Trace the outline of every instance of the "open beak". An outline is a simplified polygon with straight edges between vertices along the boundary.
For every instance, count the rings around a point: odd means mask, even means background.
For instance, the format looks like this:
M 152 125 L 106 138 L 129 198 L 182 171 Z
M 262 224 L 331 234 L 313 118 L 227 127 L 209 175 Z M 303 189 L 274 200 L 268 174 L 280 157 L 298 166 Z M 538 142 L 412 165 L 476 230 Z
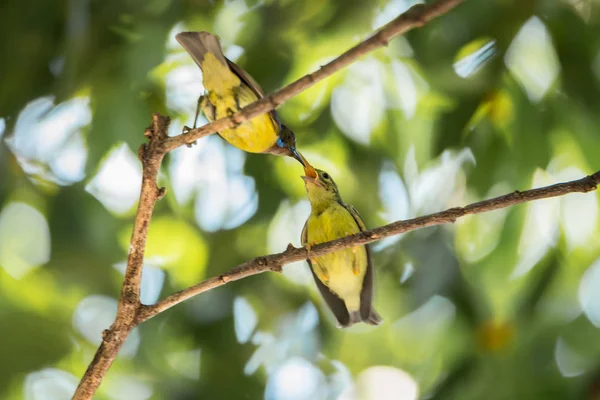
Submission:
M 316 178 L 314 178 L 310 176 L 301 176 L 305 183 L 305 185 L 309 185 L 310 184 L 316 186 L 323 187 L 322 183 Z

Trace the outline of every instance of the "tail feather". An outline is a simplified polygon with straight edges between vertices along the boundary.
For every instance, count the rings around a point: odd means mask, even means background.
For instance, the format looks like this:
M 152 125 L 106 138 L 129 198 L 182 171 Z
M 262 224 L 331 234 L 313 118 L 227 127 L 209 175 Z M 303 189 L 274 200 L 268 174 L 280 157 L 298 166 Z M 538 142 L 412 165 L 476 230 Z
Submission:
M 185 50 L 191 55 L 194 60 L 200 67 L 206 53 L 213 53 L 217 60 L 225 66 L 228 66 L 227 60 L 224 56 L 219 40 L 216 36 L 208 32 L 182 32 L 176 35 L 176 39 Z
M 382 323 L 383 321 L 379 314 L 374 310 L 376 309 L 371 308 L 371 312 L 370 312 L 369 316 L 364 322 L 371 325 L 378 325 Z
M 370 312 L 367 318 L 362 318 L 360 311 L 354 311 L 349 313 L 350 316 L 348 324 L 340 326 L 344 327 L 348 327 L 356 323 L 363 322 L 370 325 L 378 325 L 382 323 L 382 319 L 378 313 L 372 308 L 371 308 Z

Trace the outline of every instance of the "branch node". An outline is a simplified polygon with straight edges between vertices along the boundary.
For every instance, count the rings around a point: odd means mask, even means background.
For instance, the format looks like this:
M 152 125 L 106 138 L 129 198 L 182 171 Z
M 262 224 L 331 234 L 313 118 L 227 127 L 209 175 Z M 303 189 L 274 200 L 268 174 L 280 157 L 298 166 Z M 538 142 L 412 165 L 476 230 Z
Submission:
M 225 275 L 220 275 L 219 278 L 224 284 L 229 283 L 227 282 L 231 281 L 231 277 L 228 275 L 227 275 L 223 274 Z
M 107 336 L 110 334 L 110 330 L 108 329 L 104 329 L 102 332 L 102 339 L 103 341 L 106 340 Z
M 256 258 L 256 261 L 255 261 L 258 266 L 264 266 L 268 264 L 268 259 L 267 261 L 266 257 L 260 257 Z
M 411 7 L 405 14 L 407 19 L 414 22 L 416 26 L 421 27 L 427 22 L 425 18 L 426 5 L 422 3 L 418 3 Z
M 156 198 L 157 200 L 161 200 L 166 194 L 167 190 L 166 187 L 159 187 L 161 188 L 157 188 L 157 193 Z
M 280 103 L 275 100 L 273 96 L 269 96 L 269 102 L 273 109 L 277 109 L 275 108 L 279 107 Z
M 272 264 L 269 268 L 269 270 L 273 272 L 280 273 L 283 271 L 283 267 L 282 264 L 278 263 L 274 264 Z
M 291 252 L 295 250 L 296 250 L 295 245 L 294 247 L 292 243 L 288 243 L 286 250 L 286 252 Z

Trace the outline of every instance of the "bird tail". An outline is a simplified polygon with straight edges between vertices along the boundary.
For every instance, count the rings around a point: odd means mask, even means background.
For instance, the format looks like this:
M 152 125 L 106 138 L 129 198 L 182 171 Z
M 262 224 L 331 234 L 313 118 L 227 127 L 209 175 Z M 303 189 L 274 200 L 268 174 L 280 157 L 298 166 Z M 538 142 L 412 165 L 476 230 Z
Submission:
M 203 73 L 203 86 L 209 93 L 213 92 L 222 97 L 234 96 L 234 88 L 239 87 L 241 82 L 239 77 L 230 69 L 230 65 L 224 55 L 218 37 L 207 32 L 182 32 L 175 37 L 178 41 L 191 56 L 201 69 Z
M 217 59 L 221 63 L 226 67 L 228 64 L 223 54 L 219 39 L 214 35 L 208 32 L 182 32 L 176 35 L 176 39 L 180 44 L 192 57 L 197 64 L 202 68 L 202 64 L 207 53 L 212 53 Z
M 379 314 L 372 307 L 369 314 L 364 319 L 359 310 L 350 313 L 350 320 L 348 326 L 352 325 L 356 323 L 363 322 L 372 325 L 378 325 L 382 323 L 382 319 Z

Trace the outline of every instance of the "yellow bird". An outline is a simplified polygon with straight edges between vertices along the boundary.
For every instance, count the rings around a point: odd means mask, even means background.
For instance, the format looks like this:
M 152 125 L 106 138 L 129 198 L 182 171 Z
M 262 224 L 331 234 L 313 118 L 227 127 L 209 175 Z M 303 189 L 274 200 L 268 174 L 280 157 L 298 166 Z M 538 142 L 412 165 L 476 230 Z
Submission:
M 378 325 L 383 321 L 372 306 L 374 273 L 369 245 L 364 245 L 337 251 L 321 256 L 309 258 L 308 262 L 319 291 L 341 326 L 346 327 L 358 322 L 363 322 L 373 325 Z M 354 207 L 343 203 L 336 184 L 327 172 L 315 169 L 306 162 L 305 171 L 307 176 L 303 176 L 308 197 L 311 204 L 311 212 L 302 230 L 302 244 L 310 246 L 340 238 L 366 230 L 366 226 Z
M 203 72 L 203 84 L 207 94 L 199 99 L 199 107 L 210 122 L 229 116 L 246 106 L 264 97 L 264 92 L 252 77 L 240 67 L 226 58 L 223 54 L 219 39 L 214 35 L 207 32 L 181 32 L 176 37 L 177 41 L 191 56 Z M 294 157 L 304 166 L 304 162 L 296 148 L 296 141 L 294 133 L 280 122 L 275 110 L 268 113 L 260 115 L 245 122 L 233 129 L 227 129 L 218 133 L 221 137 L 234 146 L 251 153 L 267 153 Z

